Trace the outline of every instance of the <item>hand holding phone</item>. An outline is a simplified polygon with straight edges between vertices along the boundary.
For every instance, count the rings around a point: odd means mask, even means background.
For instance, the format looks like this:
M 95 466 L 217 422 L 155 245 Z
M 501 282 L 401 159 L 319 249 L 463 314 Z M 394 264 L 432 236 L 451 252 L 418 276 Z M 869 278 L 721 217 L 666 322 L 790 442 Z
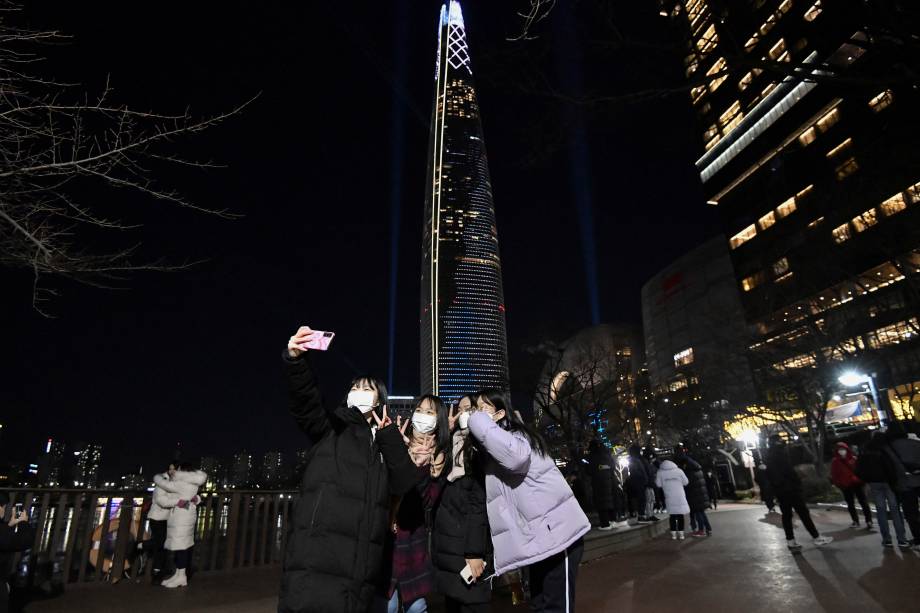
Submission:
M 291 358 L 295 359 L 299 358 L 302 352 L 313 349 L 323 351 L 327 350 L 335 335 L 333 332 L 316 331 L 307 326 L 301 326 L 294 335 L 290 337 L 287 347 L 288 353 Z
M 314 330 L 311 337 L 307 341 L 300 344 L 299 348 L 304 351 L 311 350 L 326 351 L 331 343 L 335 336 L 335 332 L 323 331 L 318 331 Z
M 470 585 L 476 581 L 482 574 L 487 564 L 484 560 L 478 559 L 467 560 L 467 564 L 460 573 L 461 577 L 467 585 Z

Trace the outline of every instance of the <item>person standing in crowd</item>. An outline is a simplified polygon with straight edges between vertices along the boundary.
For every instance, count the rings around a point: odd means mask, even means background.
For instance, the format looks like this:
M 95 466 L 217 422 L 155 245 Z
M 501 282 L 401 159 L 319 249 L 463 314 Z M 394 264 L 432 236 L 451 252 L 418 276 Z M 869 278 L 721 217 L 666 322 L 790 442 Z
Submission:
M 659 467 L 656 477 L 656 485 L 662 489 L 664 493 L 666 507 L 668 512 L 672 540 L 684 540 L 684 515 L 690 512 L 690 507 L 687 500 L 685 489 L 689 482 L 687 475 L 671 460 L 664 460 Z
M 657 473 L 657 467 L 654 449 L 651 447 L 646 447 L 643 451 L 641 458 L 648 477 L 645 495 L 645 517 L 652 522 L 660 520 L 655 516 L 654 511 L 656 503 L 655 482 L 655 477 Z
M 29 515 L 24 512 L 12 512 L 9 520 L 6 519 L 10 500 L 9 496 L 6 492 L 0 491 L 0 613 L 6 613 L 10 608 L 10 595 L 8 582 L 13 572 L 13 559 L 15 553 L 24 551 L 33 545 L 35 538 L 35 531 L 29 524 Z
M 170 478 L 164 478 L 164 475 L 155 475 L 154 481 L 157 488 L 155 492 L 155 501 L 158 506 L 169 510 L 165 548 L 173 553 L 176 570 L 172 576 L 161 582 L 162 586 L 169 588 L 183 587 L 188 585 L 187 569 L 191 565 L 194 543 L 194 534 L 197 521 L 197 506 L 200 501 L 198 494 L 199 488 L 204 485 L 207 479 L 207 474 L 199 470 L 195 470 L 189 463 L 183 462 L 178 464 Z
M 772 486 L 767 475 L 767 467 L 762 455 L 758 451 L 758 461 L 754 473 L 754 479 L 760 491 L 760 497 L 768 509 L 768 514 L 775 513 L 775 499 Z
M 449 455 L 446 482 L 434 518 L 432 560 L 434 565 L 438 592 L 444 595 L 447 613 L 489 613 L 492 594 L 491 582 L 483 577 L 489 574 L 493 564 L 492 549 L 486 505 L 485 476 L 482 466 L 482 455 L 477 445 L 466 445 L 474 398 L 468 394 L 457 403 L 456 429 L 452 436 L 452 450 Z M 459 574 L 468 566 L 477 578 L 469 585 Z
M 711 467 L 704 471 L 708 496 L 710 502 L 710 506 L 713 510 L 717 510 L 718 506 L 718 501 L 721 497 L 721 489 L 718 478 L 714 469 Z
M 434 591 L 434 579 L 429 552 L 429 543 L 432 519 L 431 513 L 438 501 L 443 481 L 441 477 L 449 458 L 451 438 L 448 409 L 438 396 L 428 395 L 421 397 L 411 418 L 404 425 L 398 418 L 397 423 L 408 447 L 408 453 L 418 471 L 417 484 L 400 499 L 394 499 L 392 570 L 387 613 L 425 613 L 428 609 L 426 595 Z
M 701 465 L 689 456 L 683 455 L 678 458 L 677 463 L 682 469 L 688 478 L 688 482 L 685 486 L 687 500 L 695 529 L 690 535 L 696 537 L 711 536 L 712 529 L 706 513 L 710 503 L 704 474 Z
M 469 422 L 471 435 L 483 452 L 485 462 L 487 509 L 494 550 L 495 564 L 494 573 L 498 575 L 523 567 L 529 570 L 532 612 L 574 611 L 578 566 L 584 550 L 583 537 L 590 529 L 590 523 L 549 454 L 543 438 L 522 422 L 505 394 L 496 390 L 485 389 L 479 393 L 476 410 Z
M 151 535 L 150 542 L 152 565 L 152 583 L 157 584 L 162 583 L 166 570 L 166 553 L 165 544 L 167 536 L 167 522 L 171 509 L 160 506 L 157 500 L 168 493 L 156 482 L 158 478 L 154 477 L 155 487 L 151 500 L 150 508 L 147 516 Z M 160 479 L 167 481 L 172 478 L 176 469 L 175 464 L 170 463 L 166 472 L 159 475 Z
M 589 444 L 588 471 L 592 478 L 592 486 L 594 505 L 599 517 L 598 530 L 607 531 L 614 529 L 613 522 L 614 499 L 613 488 L 613 468 L 614 462 L 608 449 L 597 439 L 592 439 Z
M 614 507 L 614 527 L 626 527 L 628 524 L 628 507 L 626 494 L 624 488 L 624 473 L 623 468 L 617 458 L 614 458 L 614 462 L 612 466 L 612 488 Z
M 894 524 L 898 545 L 904 549 L 910 546 L 906 536 L 904 521 L 900 511 L 896 494 L 892 486 L 896 481 L 895 465 L 887 448 L 886 437 L 882 432 L 875 431 L 856 462 L 855 471 L 860 480 L 868 484 L 870 492 L 875 503 L 883 547 L 893 547 L 888 521 L 889 517 Z
M 646 490 L 650 482 L 649 475 L 641 456 L 641 448 L 637 445 L 631 445 L 628 450 L 628 468 L 629 474 L 626 481 L 626 489 L 629 501 L 630 514 L 636 513 L 637 523 L 643 524 L 652 522 L 645 516 L 646 498 Z
M 895 489 L 900 496 L 905 518 L 912 534 L 914 548 L 920 548 L 920 439 L 915 432 L 910 432 L 904 422 L 899 421 L 892 423 L 887 433 L 889 440 L 889 446 L 895 467 L 896 483 Z
M 402 496 L 417 482 L 417 469 L 410 459 L 403 437 L 386 413 L 387 394 L 385 385 L 376 378 L 360 377 L 353 380 L 344 402 L 333 411 L 325 410 L 316 378 L 306 353 L 306 346 L 314 337 L 314 332 L 304 325 L 290 338 L 283 359 L 289 385 L 290 411 L 297 424 L 313 442 L 302 478 L 300 496 L 296 502 L 286 541 L 278 613 L 364 613 L 377 601 L 384 603 L 389 576 L 384 573 L 384 548 L 390 528 L 391 496 Z
M 868 503 L 863 482 L 856 474 L 855 469 L 857 458 L 848 445 L 844 442 L 838 442 L 835 447 L 835 454 L 831 463 L 830 474 L 830 479 L 833 484 L 840 489 L 843 495 L 853 522 L 851 528 L 859 527 L 859 516 L 856 510 L 854 498 L 858 500 L 864 515 L 867 529 L 871 530 L 873 526 L 871 510 Z
M 832 542 L 834 537 L 820 535 L 812 520 L 810 513 L 803 497 L 801 479 L 794 469 L 788 454 L 786 443 L 779 434 L 773 434 L 769 440 L 769 449 L 766 464 L 767 477 L 779 503 L 782 516 L 782 523 L 787 541 L 787 546 L 791 552 L 801 551 L 801 546 L 795 539 L 792 520 L 793 510 L 798 515 L 803 525 L 812 537 L 816 546 L 823 546 Z

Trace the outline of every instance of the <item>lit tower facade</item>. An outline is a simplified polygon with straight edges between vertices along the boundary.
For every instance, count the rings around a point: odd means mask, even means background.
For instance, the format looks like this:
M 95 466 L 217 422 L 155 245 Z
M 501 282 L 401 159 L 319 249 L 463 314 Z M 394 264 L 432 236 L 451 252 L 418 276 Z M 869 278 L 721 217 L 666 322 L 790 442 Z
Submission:
M 508 369 L 505 315 L 498 241 L 491 185 L 463 18 L 459 2 L 452 0 L 442 6 L 440 15 L 435 90 L 430 137 L 422 253 L 421 308 L 421 391 L 437 394 L 448 400 L 483 387 L 508 388 Z

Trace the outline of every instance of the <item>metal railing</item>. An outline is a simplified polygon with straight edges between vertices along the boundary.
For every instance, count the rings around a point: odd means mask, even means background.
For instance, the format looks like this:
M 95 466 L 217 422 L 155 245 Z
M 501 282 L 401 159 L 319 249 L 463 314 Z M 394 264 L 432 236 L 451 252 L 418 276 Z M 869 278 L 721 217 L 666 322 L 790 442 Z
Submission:
M 36 531 L 34 545 L 28 553 L 16 555 L 16 570 L 23 575 L 20 579 L 30 584 L 34 581 L 35 569 L 42 564 L 53 565 L 58 580 L 64 583 L 117 582 L 127 577 L 138 578 L 149 574 L 151 564 L 144 564 L 149 546 L 144 545 L 150 538 L 147 514 L 152 493 L 146 491 L 55 489 L 4 489 L 10 496 L 6 520 L 16 504 L 21 503 Z M 200 571 L 218 571 L 280 563 L 296 491 L 229 490 L 201 493 L 195 532 L 195 545 L 192 567 Z

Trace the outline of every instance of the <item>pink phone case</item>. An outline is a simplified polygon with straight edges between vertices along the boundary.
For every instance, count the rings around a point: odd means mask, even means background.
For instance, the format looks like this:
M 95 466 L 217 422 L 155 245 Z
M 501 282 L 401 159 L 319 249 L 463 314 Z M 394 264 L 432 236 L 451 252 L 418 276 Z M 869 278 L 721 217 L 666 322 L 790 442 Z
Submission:
M 335 332 L 322 331 L 314 331 L 314 336 L 312 340 L 299 346 L 303 350 L 311 350 L 326 351 L 335 336 Z

